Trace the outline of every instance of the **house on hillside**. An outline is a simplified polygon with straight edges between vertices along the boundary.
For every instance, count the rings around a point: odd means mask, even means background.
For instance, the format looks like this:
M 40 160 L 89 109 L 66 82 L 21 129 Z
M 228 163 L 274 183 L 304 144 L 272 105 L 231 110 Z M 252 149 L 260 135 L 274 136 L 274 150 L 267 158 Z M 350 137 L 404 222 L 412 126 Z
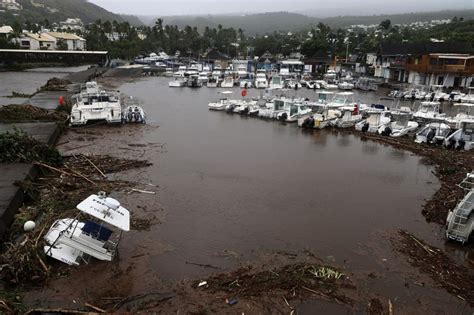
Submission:
M 472 43 L 426 42 L 428 43 L 400 44 L 381 44 L 377 56 L 377 62 L 375 68 L 375 76 L 381 77 L 388 81 L 392 81 L 425 85 L 429 86 L 436 85 L 440 85 L 450 88 L 457 88 L 470 86 L 474 75 L 474 48 Z
M 5 25 L 0 27 L 0 38 L 7 38 L 9 34 L 12 34 L 13 32 L 13 28 L 10 26 Z
M 81 51 L 85 50 L 86 48 L 86 40 L 79 36 L 71 33 L 49 32 L 48 31 L 47 35 L 55 39 L 56 45 L 55 44 L 55 49 L 59 49 L 58 44 L 62 42 L 65 43 L 66 50 Z
M 68 18 L 64 21 L 59 22 L 60 27 L 59 28 L 64 30 L 68 30 L 69 29 L 75 31 L 82 31 L 84 27 L 82 20 L 79 18 Z
M 21 5 L 14 0 L 0 0 L 0 11 L 13 10 L 21 10 L 23 9 L 22 5 Z

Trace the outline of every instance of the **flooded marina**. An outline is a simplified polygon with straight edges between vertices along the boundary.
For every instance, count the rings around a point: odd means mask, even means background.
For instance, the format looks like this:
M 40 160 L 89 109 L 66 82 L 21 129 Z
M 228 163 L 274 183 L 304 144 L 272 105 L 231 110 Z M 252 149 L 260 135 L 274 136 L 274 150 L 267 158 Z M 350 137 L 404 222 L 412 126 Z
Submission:
M 429 312 L 446 312 L 446 304 L 457 313 L 469 312 L 462 302 L 439 288 L 412 286 L 421 276 L 391 249 L 390 236 L 400 229 L 407 230 L 437 247 L 443 248 L 445 244 L 443 227 L 426 222 L 421 212 L 422 206 L 439 188 L 439 183 L 433 172 L 433 167 L 424 163 L 423 159 L 411 153 L 362 139 L 356 135 L 329 130 L 305 131 L 295 125 L 209 111 L 206 105 L 217 97 L 217 89 L 169 89 L 165 78 L 151 77 L 120 85 L 120 92 L 141 98 L 148 117 L 147 126 L 124 126 L 117 128 L 102 126 L 89 126 L 68 130 L 59 141 L 59 150 L 66 155 L 81 153 L 110 155 L 150 161 L 153 165 L 144 169 L 126 171 L 116 176 L 122 179 L 139 182 L 143 189 L 156 191 L 157 195 L 133 194 L 122 191 L 113 192 L 132 210 L 132 216 L 150 219 L 157 223 L 146 229 L 137 229 L 123 236 L 119 261 L 110 268 L 103 262 L 69 271 L 69 277 L 52 279 L 46 289 L 32 291 L 27 298 L 28 305 L 42 306 L 59 305 L 70 307 L 78 301 L 86 302 L 90 296 L 137 294 L 151 290 L 165 290 L 184 279 L 200 278 L 215 272 L 229 271 L 247 264 L 265 264 L 305 257 L 306 253 L 312 253 L 327 263 L 337 265 L 352 277 L 358 287 L 396 300 L 397 309 L 404 313 L 412 313 L 420 307 Z M 377 93 L 356 93 L 356 99 L 367 103 L 376 102 L 382 95 L 383 91 Z M 310 313 L 322 306 L 308 301 L 301 308 L 301 313 Z M 289 91 L 289 93 L 314 99 L 317 95 L 311 90 Z M 85 290 L 83 281 L 91 277 L 98 279 Z M 258 90 L 249 90 L 250 97 L 260 95 Z M 463 262 L 465 254 L 462 250 L 457 260 Z M 234 95 L 239 95 L 240 89 L 234 88 Z

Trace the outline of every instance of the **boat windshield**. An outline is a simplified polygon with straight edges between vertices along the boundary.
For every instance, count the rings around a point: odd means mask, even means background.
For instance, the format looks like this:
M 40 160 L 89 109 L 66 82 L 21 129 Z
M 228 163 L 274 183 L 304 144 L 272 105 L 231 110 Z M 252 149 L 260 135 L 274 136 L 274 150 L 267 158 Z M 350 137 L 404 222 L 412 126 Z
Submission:
M 274 102 L 274 106 L 275 110 L 282 110 L 284 107 L 284 101 L 280 100 L 275 100 Z
M 298 106 L 296 105 L 291 105 L 290 108 L 290 116 L 294 115 L 298 113 Z

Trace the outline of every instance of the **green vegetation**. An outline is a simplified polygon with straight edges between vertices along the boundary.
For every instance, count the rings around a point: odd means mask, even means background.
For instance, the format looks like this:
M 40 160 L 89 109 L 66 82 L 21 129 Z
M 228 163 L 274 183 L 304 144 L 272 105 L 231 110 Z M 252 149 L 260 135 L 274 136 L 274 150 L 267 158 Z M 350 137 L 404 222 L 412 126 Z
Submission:
M 16 12 L 7 11 L 3 13 L 0 12 L 0 22 L 12 25 L 16 21 L 23 23 L 27 21 L 34 23 L 44 22 L 45 18 L 51 23 L 62 21 L 69 17 L 80 18 L 85 24 L 90 23 L 98 19 L 111 21 L 115 20 L 121 22 L 128 21 L 137 25 L 142 25 L 138 19 L 133 19 L 128 16 L 123 16 L 112 13 L 96 5 L 85 0 L 17 0 L 17 2 L 23 6 L 23 10 Z M 13 13 L 17 14 L 19 15 L 13 15 Z
M 7 132 L 0 135 L 0 163 L 21 162 L 21 163 L 28 162 L 43 162 L 54 165 L 60 165 L 62 162 L 62 158 L 57 150 L 39 142 L 23 131 L 15 128 L 14 132 Z
M 267 51 L 273 54 L 280 54 L 287 56 L 294 52 L 300 52 L 309 57 L 345 56 L 346 52 L 351 54 L 375 52 L 381 42 L 399 43 L 406 42 L 423 42 L 433 38 L 448 41 L 474 42 L 474 20 L 465 21 L 457 18 L 452 23 L 436 26 L 429 29 L 414 29 L 395 25 L 388 19 L 382 20 L 377 28 L 369 30 L 358 29 L 351 32 L 341 28 L 335 29 L 325 24 L 321 23 L 309 30 L 292 33 L 284 32 L 274 32 L 270 34 L 247 37 L 243 29 L 226 28 L 219 24 L 216 28 L 206 27 L 203 32 L 199 32 L 197 27 L 185 26 L 183 30 L 176 26 L 164 25 L 162 19 L 158 19 L 153 27 L 146 26 L 135 28 L 126 22 L 120 23 L 107 21 L 103 23 L 99 21 L 89 25 L 85 37 L 87 41 L 88 48 L 92 50 L 108 50 L 112 56 L 126 59 L 130 59 L 139 54 L 155 52 L 162 50 L 172 55 L 179 50 L 184 56 L 205 57 L 204 53 L 211 48 L 215 48 L 231 57 L 251 55 L 260 56 Z M 143 40 L 138 37 L 140 33 L 147 37 Z M 116 37 L 113 41 L 112 36 Z
M 257 14 L 241 15 L 217 15 L 195 16 L 178 16 L 166 17 L 164 21 L 164 25 L 176 25 L 180 28 L 184 28 L 187 25 L 198 28 L 201 33 L 206 27 L 215 28 L 220 24 L 224 27 L 243 28 L 247 35 L 252 35 L 270 33 L 277 31 L 289 31 L 294 32 L 303 30 L 313 28 L 319 23 L 323 23 L 333 28 L 344 28 L 354 25 L 365 24 L 363 25 L 378 24 L 384 20 L 389 20 L 394 24 L 406 24 L 421 21 L 427 21 L 451 18 L 455 16 L 462 17 L 466 20 L 470 19 L 474 19 L 474 10 L 456 10 L 450 11 L 427 12 L 403 14 L 360 16 L 341 16 L 325 18 L 319 18 L 301 14 L 286 12 L 273 12 Z M 142 18 L 145 22 L 147 18 Z

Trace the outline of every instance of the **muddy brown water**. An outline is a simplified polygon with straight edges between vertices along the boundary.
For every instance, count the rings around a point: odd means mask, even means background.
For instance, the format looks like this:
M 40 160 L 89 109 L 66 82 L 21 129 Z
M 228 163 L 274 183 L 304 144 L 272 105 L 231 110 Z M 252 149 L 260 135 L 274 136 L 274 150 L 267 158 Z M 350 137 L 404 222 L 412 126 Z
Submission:
M 372 292 L 392 301 L 397 309 L 406 313 L 422 310 L 432 313 L 470 313 L 464 302 L 436 287 L 390 248 L 389 236 L 398 229 L 405 229 L 438 247 L 445 247 L 442 227 L 427 224 L 421 213 L 422 204 L 440 187 L 431 167 L 424 164 L 421 158 L 409 153 L 361 139 L 355 135 L 344 135 L 326 131 L 305 132 L 293 125 L 208 111 L 207 104 L 217 98 L 217 89 L 170 89 L 165 78 L 148 78 L 121 85 L 121 92 L 141 98 L 148 115 L 148 126 L 90 127 L 68 132 L 59 140 L 62 152 L 103 153 L 125 157 L 149 159 L 154 165 L 145 169 L 127 171 L 117 177 L 139 181 L 142 189 L 157 191 L 156 195 L 115 193 L 132 211 L 132 215 L 146 217 L 155 216 L 160 222 L 147 231 L 134 231 L 124 234 L 120 247 L 120 260 L 114 264 L 96 263 L 73 270 L 68 278 L 61 278 L 51 281 L 46 289 L 30 291 L 28 302 L 32 305 L 72 305 L 86 301 L 93 294 L 116 295 L 132 295 L 158 288 L 164 290 L 181 279 L 198 278 L 214 272 L 228 271 L 247 263 L 271 263 L 274 256 L 290 254 L 303 255 L 307 249 L 330 264 L 339 266 L 354 278 L 355 285 L 363 292 Z M 381 95 L 372 93 L 357 93 L 357 98 L 367 103 L 376 102 Z M 321 305 L 308 302 L 301 307 L 305 314 L 320 309 Z M 314 92 L 303 90 L 299 95 L 315 98 Z M 203 268 L 189 263 L 208 264 L 220 269 Z M 249 95 L 258 95 L 259 91 L 251 90 Z M 234 93 L 237 98 L 241 90 L 236 88 Z

